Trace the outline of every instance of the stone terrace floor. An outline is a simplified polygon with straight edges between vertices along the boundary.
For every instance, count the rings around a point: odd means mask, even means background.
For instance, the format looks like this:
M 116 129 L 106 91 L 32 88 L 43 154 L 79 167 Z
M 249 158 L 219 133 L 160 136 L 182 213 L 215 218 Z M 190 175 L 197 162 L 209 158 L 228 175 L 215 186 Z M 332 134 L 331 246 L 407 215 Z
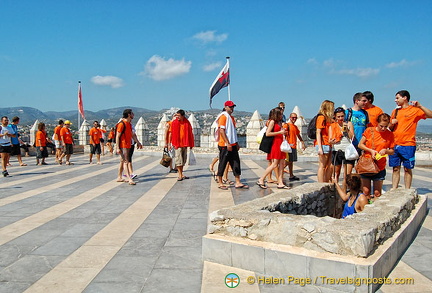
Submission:
M 187 167 L 186 175 L 190 176 L 189 180 L 177 182 L 175 174 L 168 174 L 166 169 L 159 165 L 160 156 L 149 156 L 139 152 L 134 158 L 135 173 L 139 175 L 136 186 L 115 182 L 118 160 L 117 156 L 103 156 L 103 165 L 89 165 L 87 155 L 76 155 L 72 156 L 73 166 L 57 165 L 35 166 L 34 158 L 23 158 L 29 167 L 9 167 L 10 178 L 0 178 L 0 293 L 31 292 L 122 292 L 319 292 L 312 286 L 300 287 L 292 285 L 248 285 L 245 276 L 254 276 L 254 273 L 210 263 L 203 263 L 201 256 L 201 237 L 206 234 L 209 212 L 264 196 L 272 192 L 276 185 L 269 185 L 270 189 L 262 190 L 255 183 L 267 164 L 256 156 L 242 156 L 242 181 L 250 185 L 249 191 L 232 188 L 228 191 L 219 190 L 208 169 L 212 155 L 197 158 L 197 165 Z M 382 286 L 379 292 L 432 292 L 432 218 L 428 215 L 416 238 L 402 257 L 389 277 L 412 277 L 415 281 L 414 285 Z M 413 185 L 422 194 L 431 194 L 432 168 L 415 168 Z M 295 164 L 296 174 L 302 180 L 290 186 L 316 181 L 317 162 L 299 162 Z M 225 275 L 232 272 L 237 273 L 242 281 L 236 289 L 229 289 L 224 282 Z M 389 190 L 390 180 L 384 182 L 384 189 Z M 12 164 L 17 165 L 16 158 L 11 159 Z M 428 204 L 429 210 L 432 202 L 429 197 Z M 50 157 L 47 162 L 52 163 L 54 159 Z M 392 178 L 389 171 L 387 178 Z

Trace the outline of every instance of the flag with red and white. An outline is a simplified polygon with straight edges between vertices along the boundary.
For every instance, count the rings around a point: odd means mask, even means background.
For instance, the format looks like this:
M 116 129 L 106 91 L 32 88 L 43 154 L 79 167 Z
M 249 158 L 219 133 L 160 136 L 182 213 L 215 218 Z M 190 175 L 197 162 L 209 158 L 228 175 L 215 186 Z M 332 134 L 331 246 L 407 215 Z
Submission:
M 228 86 L 230 82 L 229 69 L 229 62 L 227 59 L 227 62 L 211 86 L 209 91 L 210 99 L 210 104 L 211 106 L 213 96 L 214 96 L 223 88 Z
M 85 120 L 84 110 L 83 105 L 82 95 L 81 86 L 81 82 L 79 82 L 78 89 L 78 110 L 82 118 Z

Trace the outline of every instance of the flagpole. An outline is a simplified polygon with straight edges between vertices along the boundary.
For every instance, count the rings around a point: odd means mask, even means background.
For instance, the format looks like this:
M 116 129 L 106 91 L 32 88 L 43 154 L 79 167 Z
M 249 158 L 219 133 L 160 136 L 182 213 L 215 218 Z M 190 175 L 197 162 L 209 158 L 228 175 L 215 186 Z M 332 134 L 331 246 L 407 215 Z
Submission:
M 80 126 L 80 117 L 79 102 L 79 97 L 81 85 L 81 81 L 78 81 L 78 105 L 77 103 L 78 107 L 78 124 L 77 126 L 79 132 Z
M 230 82 L 228 85 L 228 100 L 230 101 L 231 100 L 230 89 Z M 228 55 L 226 58 L 227 59 L 228 67 L 229 69 L 230 67 L 229 62 L 230 58 Z

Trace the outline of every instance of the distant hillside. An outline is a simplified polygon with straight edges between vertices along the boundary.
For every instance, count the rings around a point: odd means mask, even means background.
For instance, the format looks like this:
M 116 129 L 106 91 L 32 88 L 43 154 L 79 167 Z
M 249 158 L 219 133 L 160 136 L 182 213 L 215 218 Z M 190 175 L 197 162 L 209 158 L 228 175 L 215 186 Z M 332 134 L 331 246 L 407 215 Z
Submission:
M 37 120 L 50 124 L 56 124 L 59 119 L 70 120 L 75 125 L 77 124 L 78 116 L 77 111 L 65 111 L 61 112 L 55 111 L 51 111 L 43 112 L 37 109 L 29 107 L 12 107 L 8 108 L 0 108 L 0 116 L 8 116 L 10 119 L 15 116 L 20 117 L 20 125 L 32 125 Z M 122 115 L 123 110 L 127 108 L 133 108 L 133 109 L 137 117 L 158 113 L 158 111 L 148 110 L 149 109 L 124 106 L 126 107 L 121 107 L 97 111 L 98 112 L 85 111 L 86 119 L 88 121 L 99 120 L 103 119 L 108 120 L 118 120 Z

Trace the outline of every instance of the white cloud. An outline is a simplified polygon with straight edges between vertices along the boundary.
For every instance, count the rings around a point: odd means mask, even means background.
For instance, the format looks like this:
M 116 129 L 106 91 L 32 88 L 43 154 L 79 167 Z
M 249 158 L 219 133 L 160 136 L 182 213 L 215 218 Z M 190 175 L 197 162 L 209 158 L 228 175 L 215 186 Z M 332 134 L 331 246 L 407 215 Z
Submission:
M 310 58 L 307 60 L 307 64 L 318 64 L 318 61 L 314 58 Z
M 124 86 L 124 83 L 122 79 L 118 77 L 112 76 L 100 76 L 98 75 L 91 78 L 91 82 L 97 85 L 104 86 L 110 86 L 113 88 L 119 88 Z
M 188 73 L 190 70 L 192 62 L 190 61 L 185 61 L 184 58 L 180 60 L 174 60 L 173 58 L 165 59 L 157 55 L 153 55 L 146 63 L 144 72 L 139 73 L 142 75 L 146 75 L 154 80 L 160 81 L 162 80 L 166 80 Z
M 362 78 L 366 78 L 378 75 L 380 71 L 380 69 L 376 68 L 356 68 L 354 69 L 350 69 L 332 70 L 331 73 L 332 73 L 344 75 L 353 75 Z
M 217 62 L 213 63 L 203 66 L 203 70 L 206 71 L 212 71 L 219 68 L 222 68 L 222 63 L 220 62 Z
M 196 34 L 191 38 L 196 39 L 204 43 L 204 44 L 212 42 L 221 43 L 227 39 L 228 38 L 228 34 L 225 33 L 217 35 L 216 32 L 217 31 L 204 31 L 206 32 L 201 32 Z
M 388 64 L 385 65 L 386 68 L 392 68 L 403 67 L 407 67 L 415 65 L 417 63 L 416 61 L 412 61 L 410 62 L 405 59 L 400 60 L 402 61 L 396 62 L 392 62 Z
M 335 67 L 336 63 L 334 59 L 332 58 L 329 59 L 324 61 L 323 62 L 323 66 L 326 67 Z

